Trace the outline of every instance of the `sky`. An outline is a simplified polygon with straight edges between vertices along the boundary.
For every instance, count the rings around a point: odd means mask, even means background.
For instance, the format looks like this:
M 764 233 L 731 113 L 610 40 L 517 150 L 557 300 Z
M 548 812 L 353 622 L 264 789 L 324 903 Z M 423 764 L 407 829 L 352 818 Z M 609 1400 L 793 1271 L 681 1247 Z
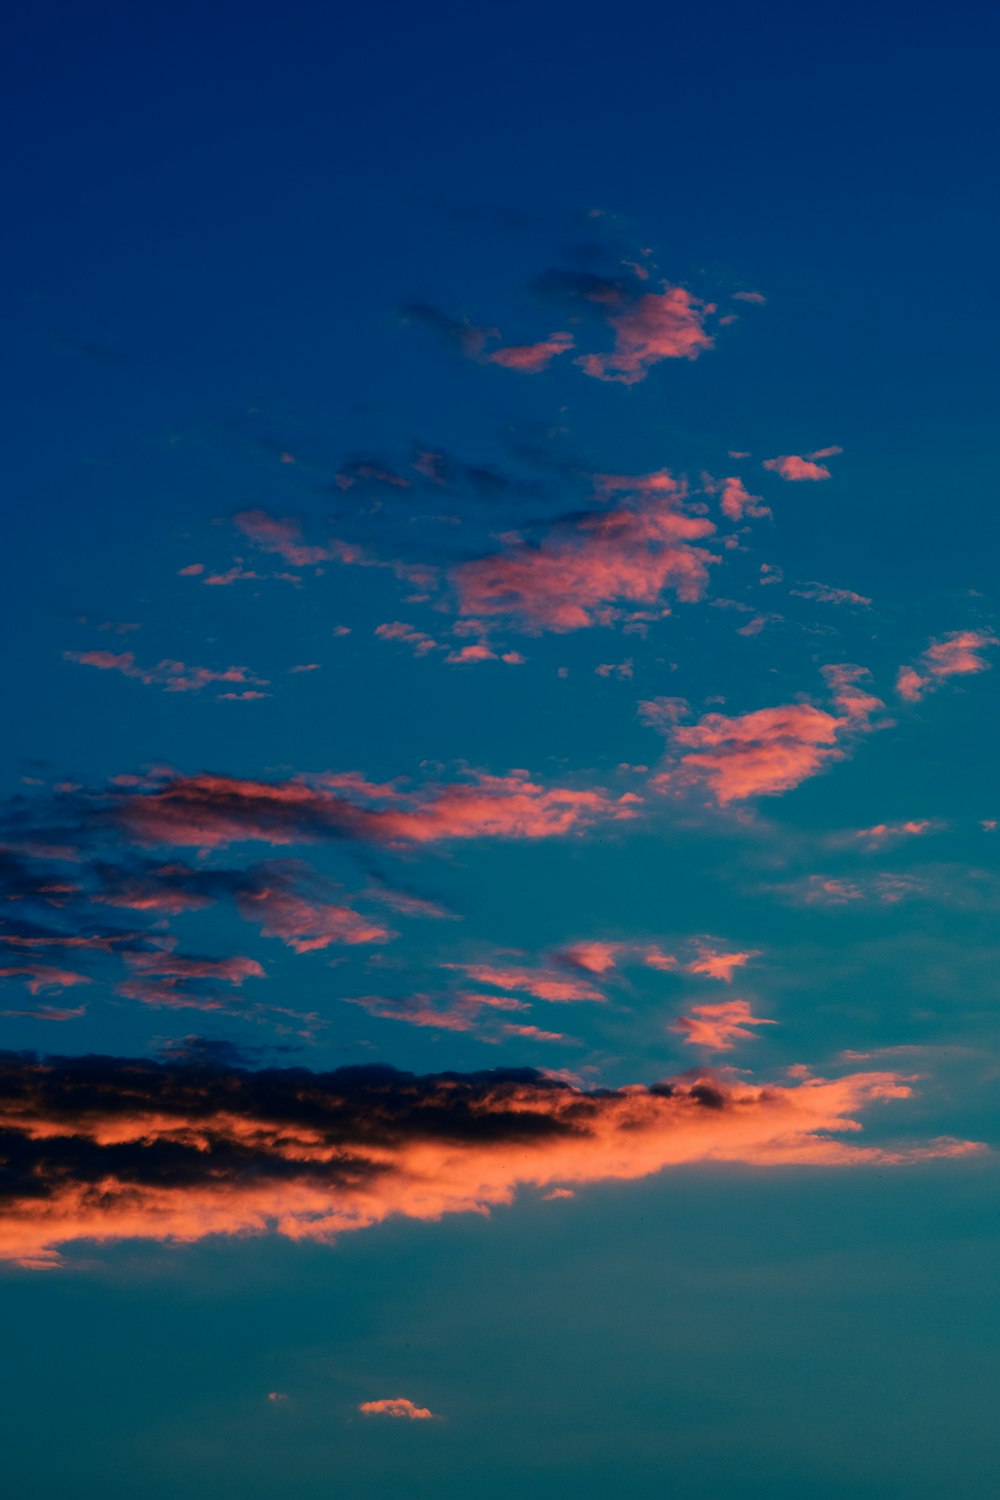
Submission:
M 0 1294 L 3 1464 L 23 1500 L 436 1497 L 715 1491 L 788 1500 L 996 1495 L 997 1252 L 998 536 L 992 431 L 998 399 L 993 69 L 1000 23 L 992 7 L 645 5 L 618 16 L 579 6 L 122 6 L 24 8 L 9 25 L 3 68 L 9 223 L 4 245 L 6 728 L 0 744 Z

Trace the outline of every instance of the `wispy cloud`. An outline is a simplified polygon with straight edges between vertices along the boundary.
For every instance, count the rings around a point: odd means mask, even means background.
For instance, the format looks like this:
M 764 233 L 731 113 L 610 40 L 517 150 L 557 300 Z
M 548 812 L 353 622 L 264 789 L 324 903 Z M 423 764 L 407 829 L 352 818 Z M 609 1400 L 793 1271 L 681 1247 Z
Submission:
M 896 688 L 900 697 L 909 702 L 915 702 L 941 685 L 943 681 L 952 676 L 973 674 L 988 670 L 991 664 L 982 654 L 987 649 L 1000 643 L 997 637 L 983 630 L 965 630 L 951 633 L 933 640 L 914 664 L 901 667 L 897 675 Z
M 671 1029 L 683 1033 L 686 1042 L 708 1051 L 730 1051 L 738 1040 L 753 1039 L 754 1033 L 752 1027 L 777 1024 L 772 1020 L 752 1015 L 750 1002 L 740 999 L 713 1004 L 703 1004 L 692 1007 L 690 1014 L 680 1016 Z

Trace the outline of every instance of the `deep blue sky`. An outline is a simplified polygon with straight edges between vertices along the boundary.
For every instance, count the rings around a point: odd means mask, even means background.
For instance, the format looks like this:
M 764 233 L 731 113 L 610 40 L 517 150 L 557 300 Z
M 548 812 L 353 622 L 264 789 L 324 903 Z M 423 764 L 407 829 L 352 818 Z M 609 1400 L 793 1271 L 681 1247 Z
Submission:
M 7 649 L 0 1047 L 149 1060 L 196 1033 L 212 1065 L 325 1069 L 378 1061 L 409 1070 L 568 1069 L 572 1088 L 620 1088 L 714 1067 L 729 1085 L 892 1069 L 911 1095 L 842 1111 L 865 1128 L 851 1143 L 917 1153 L 825 1167 L 700 1162 L 622 1183 L 588 1168 L 565 1203 L 528 1188 L 492 1216 L 401 1217 L 323 1245 L 266 1234 L 174 1244 L 151 1221 L 139 1237 L 63 1238 L 59 1270 L 5 1269 L 0 1298 L 8 1345 L 4 1463 L 24 1500 L 302 1496 L 620 1494 L 711 1486 L 786 1500 L 995 1494 L 995 1167 L 991 1152 L 924 1160 L 938 1136 L 994 1146 L 998 876 L 995 416 L 998 400 L 996 10 L 981 4 L 922 11 L 895 6 L 237 6 L 26 6 L 7 22 L 0 94 L 8 152 L 2 297 L 8 430 L 2 610 Z M 691 517 L 711 517 L 716 561 L 697 601 L 657 595 L 669 618 L 629 620 L 650 599 L 608 589 L 613 621 L 553 630 L 549 579 L 533 602 L 501 603 L 481 639 L 520 662 L 447 663 L 464 644 L 462 582 L 484 557 L 516 569 L 586 545 L 595 517 L 653 515 L 643 487 L 608 491 L 599 475 L 686 477 Z M 219 802 L 203 797 L 204 841 L 137 836 L 129 812 L 198 773 L 286 788 L 326 771 L 395 786 L 269 839 L 219 834 Z M 442 795 L 523 769 L 534 787 L 606 796 L 605 810 L 553 837 L 358 834 L 356 806 L 434 817 Z M 627 309 L 667 285 L 690 293 L 715 347 L 653 364 L 632 385 L 588 378 L 574 359 L 612 344 L 614 314 L 565 293 L 580 273 L 602 277 Z M 697 760 L 713 724 L 782 706 L 792 721 L 745 732 L 799 769 L 730 799 L 737 756 L 714 779 Z M 318 920 L 336 902 L 396 936 L 294 950 L 316 928 L 267 929 L 286 884 Z M 598 986 L 604 1003 L 552 1001 L 521 987 L 522 1010 L 460 1009 L 489 980 L 448 964 Z M 678 1019 L 741 999 L 768 1022 L 716 1053 L 691 1044 Z M 491 364 L 485 350 L 533 344 L 568 328 L 576 346 L 533 375 Z M 740 528 L 719 516 L 720 480 L 736 474 L 771 511 Z M 822 669 L 847 662 L 882 706 L 853 718 Z M 762 461 L 830 449 L 828 480 L 790 483 Z M 431 1408 L 442 1422 L 360 1416 L 359 1403 L 399 1395 Z M 690 968 L 707 951 L 749 955 L 727 984 Z M 683 697 L 689 741 L 636 706 Z M 617 944 L 615 970 L 573 967 L 567 947 Z M 276 551 L 239 514 L 292 518 Z M 816 765 L 806 767 L 808 711 L 831 716 Z M 178 675 L 237 667 L 249 676 L 178 689 Z M 236 957 L 263 967 L 239 986 L 210 966 Z M 183 912 L 163 900 L 168 882 L 211 895 Z M 446 486 L 415 466 L 429 449 L 450 456 Z M 406 476 L 407 488 L 358 478 L 360 462 Z M 66 945 L 114 929 L 121 952 Z M 373 634 L 403 621 L 432 645 Z M 399 909 L 406 896 L 440 905 L 442 919 Z M 338 558 L 332 538 L 364 549 L 365 567 Z M 562 301 L 538 285 L 551 267 L 563 273 Z M 25 1189 L 12 1155 L 4 1204 Z M 163 953 L 209 969 L 169 974 Z M 257 577 L 206 588 L 234 565 Z M 421 1007 L 471 1023 L 426 1024 Z M 126 906 L 125 876 L 150 899 Z

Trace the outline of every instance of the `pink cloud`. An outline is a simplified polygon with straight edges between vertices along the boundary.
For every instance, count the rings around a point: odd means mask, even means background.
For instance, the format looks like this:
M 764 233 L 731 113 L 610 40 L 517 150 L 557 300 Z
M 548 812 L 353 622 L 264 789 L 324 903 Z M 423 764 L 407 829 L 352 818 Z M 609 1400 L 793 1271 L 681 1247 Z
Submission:
M 432 637 L 399 620 L 382 624 L 375 628 L 374 634 L 378 639 L 402 643 L 410 646 L 416 656 L 422 657 L 437 649 L 439 645 Z
M 897 693 L 906 701 L 915 702 L 940 685 L 943 680 L 955 675 L 975 674 L 989 669 L 990 664 L 981 654 L 985 649 L 1000 644 L 997 637 L 982 631 L 967 630 L 950 633 L 931 642 L 915 665 L 900 667 L 896 682 Z
M 879 847 L 888 842 L 932 833 L 941 830 L 945 826 L 939 819 L 921 819 L 876 824 L 866 828 L 855 830 L 851 836 L 855 840 L 862 841 L 874 847 Z
M 295 888 L 294 873 L 270 866 L 271 877 L 264 876 L 259 884 L 236 895 L 237 909 L 246 920 L 258 923 L 264 937 L 277 937 L 299 954 L 324 949 L 333 944 L 357 945 L 386 943 L 395 935 L 384 925 L 366 918 L 346 904 L 322 900 L 318 896 Z
M 730 717 L 719 714 L 707 714 L 694 726 L 677 726 L 673 732 L 674 741 L 684 752 L 679 760 L 682 771 L 706 782 L 721 805 L 759 795 L 771 795 L 792 789 L 843 754 L 835 745 L 841 722 L 829 713 L 805 704 L 794 704 Z
M 314 566 L 333 559 L 334 553 L 328 548 L 302 545 L 300 524 L 291 518 L 276 518 L 261 509 L 250 509 L 237 514 L 233 519 L 237 529 L 263 551 L 278 554 L 289 565 L 299 567 Z
M 566 332 L 555 332 L 545 340 L 533 344 L 503 347 L 484 356 L 487 361 L 506 368 L 528 373 L 537 373 L 545 370 L 556 356 L 571 349 L 574 343 L 572 335 Z
M 597 974 L 603 974 L 615 968 L 617 957 L 626 946 L 621 943 L 591 940 L 575 943 L 563 949 L 556 955 L 560 960 L 578 968 Z
M 711 712 L 692 725 L 675 725 L 670 732 L 673 743 L 681 753 L 675 769 L 659 773 L 652 783 L 663 790 L 676 783 L 704 781 L 720 806 L 760 795 L 772 795 L 787 791 L 846 756 L 841 738 L 871 730 L 871 716 L 885 706 L 861 685 L 868 674 L 865 668 L 840 663 L 823 669 L 838 715 L 803 702 L 731 716 Z
M 681 1016 L 671 1029 L 684 1033 L 686 1042 L 708 1050 L 730 1051 L 738 1039 L 752 1039 L 754 1034 L 750 1027 L 775 1024 L 773 1020 L 752 1016 L 750 1003 L 744 1000 L 733 1000 L 716 1004 L 706 1004 L 692 1007 L 691 1015 Z
M 817 481 L 831 478 L 831 472 L 826 466 L 799 455 L 780 455 L 763 462 L 763 468 L 778 473 L 783 479 L 791 481 Z M 835 450 L 820 450 L 825 456 Z
M 399 1397 L 395 1398 L 385 1398 L 361 1403 L 358 1408 L 365 1416 L 384 1415 L 397 1418 L 406 1418 L 412 1420 L 434 1420 L 435 1414 L 425 1407 L 419 1407 L 407 1398 Z
M 737 522 L 748 516 L 755 518 L 762 518 L 772 515 L 770 508 L 764 504 L 760 497 L 750 494 L 739 477 L 731 476 L 722 481 L 720 507 L 723 513 L 728 519 Z
M 63 656 L 68 660 L 104 671 L 115 671 L 144 684 L 162 686 L 166 692 L 198 691 L 211 684 L 261 684 L 266 681 L 255 676 L 245 668 L 232 666 L 220 671 L 199 667 L 189 666 L 183 662 L 166 659 L 149 668 L 143 668 L 138 665 L 133 652 L 115 653 L 103 651 L 76 652 L 66 651 Z M 244 693 L 237 696 L 250 697 L 265 696 L 257 693 Z
M 512 1023 L 504 1023 L 501 1028 L 502 1034 L 518 1037 L 530 1041 L 560 1042 L 566 1040 L 565 1035 L 541 1029 L 533 1025 L 527 1025 Z
M 572 980 L 551 971 L 535 970 L 520 967 L 490 964 L 449 964 L 441 967 L 460 970 L 476 983 L 489 985 L 505 991 L 516 991 L 548 1002 L 604 1001 L 604 994 L 592 985 L 579 980 Z
M 481 837 L 529 839 L 565 836 L 583 831 L 596 822 L 629 820 L 636 816 L 634 793 L 611 799 L 601 790 L 543 786 L 519 771 L 501 777 L 472 772 L 466 782 L 432 786 L 407 794 L 386 787 L 371 787 L 353 774 L 270 783 L 217 775 L 171 776 L 146 791 L 122 795 L 114 806 L 118 820 L 142 841 L 211 848 L 251 839 L 281 845 L 346 835 L 391 844 L 420 844 Z M 368 800 L 390 802 L 388 807 L 365 805 Z
M 604 678 L 614 677 L 618 680 L 628 680 L 632 678 L 634 670 L 634 663 L 632 659 L 627 659 L 619 664 L 609 663 L 600 663 L 595 668 L 595 674 Z
M 702 302 L 681 287 L 666 285 L 662 293 L 644 292 L 623 310 L 611 313 L 607 319 L 615 334 L 614 350 L 609 353 L 584 355 L 577 361 L 587 375 L 603 380 L 631 384 L 644 380 L 651 367 L 663 360 L 678 358 L 696 359 L 700 353 L 713 347 L 713 340 L 705 328 L 705 316 L 715 311 L 714 304 Z
M 705 945 L 698 945 L 699 950 L 698 957 L 686 965 L 688 972 L 730 983 L 736 969 L 745 966 L 750 960 L 758 955 L 758 950 L 736 951 L 727 951 L 714 949 Z
M 818 602 L 859 607 L 869 607 L 873 601 L 869 598 L 858 594 L 852 591 L 815 582 L 811 582 L 788 591 L 791 595 Z
M 690 713 L 690 704 L 686 698 L 662 696 L 639 702 L 637 711 L 640 721 L 647 726 L 666 732 L 670 731 L 673 725 Z
M 67 988 L 92 982 L 89 978 L 76 972 L 53 966 L 31 963 L 22 965 L 0 968 L 0 978 L 20 978 L 24 980 L 30 993 L 36 995 L 43 990 L 53 988 Z
M 767 299 L 764 295 L 757 291 L 752 290 L 736 292 L 732 294 L 733 299 L 747 303 L 759 305 L 764 305 Z
M 23 1018 L 61 1023 L 81 1018 L 86 1012 L 86 1007 L 82 1005 L 74 1008 L 66 1008 L 47 1005 L 41 1005 L 31 1010 L 2 1010 L 0 1014 L 6 1018 Z
M 673 497 L 651 499 L 641 495 L 634 503 L 557 525 L 538 546 L 516 542 L 502 552 L 462 564 L 452 572 L 461 614 L 482 617 L 506 615 L 529 631 L 568 632 L 613 619 L 609 607 L 619 600 L 655 606 L 668 587 L 688 603 L 703 597 L 714 555 L 692 544 L 713 535 L 715 527 L 707 518 L 687 514 Z

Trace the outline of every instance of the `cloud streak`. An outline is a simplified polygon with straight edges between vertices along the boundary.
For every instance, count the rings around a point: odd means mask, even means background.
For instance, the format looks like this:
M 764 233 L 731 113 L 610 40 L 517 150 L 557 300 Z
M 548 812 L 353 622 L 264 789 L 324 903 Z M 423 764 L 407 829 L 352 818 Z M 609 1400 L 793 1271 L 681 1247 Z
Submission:
M 158 1062 L 97 1056 L 40 1060 L 28 1054 L 0 1054 L 0 1117 L 6 1169 L 0 1181 L 0 1257 L 31 1267 L 57 1265 L 62 1248 L 75 1242 L 107 1243 L 137 1238 L 187 1244 L 211 1235 L 276 1234 L 323 1241 L 400 1216 L 431 1221 L 451 1213 L 485 1213 L 529 1187 L 545 1191 L 613 1179 L 636 1180 L 681 1164 L 740 1163 L 757 1166 L 887 1166 L 977 1151 L 976 1143 L 946 1139 L 899 1148 L 857 1143 L 858 1111 L 910 1095 L 911 1081 L 893 1072 L 875 1071 L 765 1085 L 700 1073 L 655 1084 L 592 1091 L 528 1069 L 416 1076 L 386 1067 L 348 1068 L 317 1074 L 301 1068 L 252 1071 L 205 1060 Z

